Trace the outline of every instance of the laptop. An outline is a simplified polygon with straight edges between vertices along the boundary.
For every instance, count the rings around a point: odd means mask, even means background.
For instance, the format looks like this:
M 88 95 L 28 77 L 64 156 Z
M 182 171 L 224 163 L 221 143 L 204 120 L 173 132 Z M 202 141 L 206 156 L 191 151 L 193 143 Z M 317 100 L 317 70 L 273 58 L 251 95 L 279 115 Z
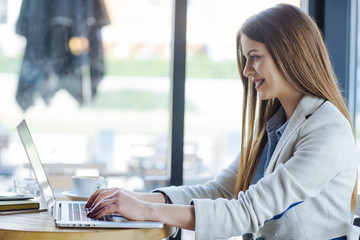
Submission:
M 117 214 L 108 215 L 100 219 L 89 218 L 86 216 L 87 212 L 85 208 L 86 201 L 64 201 L 56 200 L 42 163 L 37 151 L 27 124 L 25 120 L 23 120 L 18 124 L 17 129 L 31 166 L 38 183 L 41 192 L 46 204 L 48 211 L 51 215 L 57 227 L 106 228 L 163 228 L 163 222 L 139 221 L 131 221 Z

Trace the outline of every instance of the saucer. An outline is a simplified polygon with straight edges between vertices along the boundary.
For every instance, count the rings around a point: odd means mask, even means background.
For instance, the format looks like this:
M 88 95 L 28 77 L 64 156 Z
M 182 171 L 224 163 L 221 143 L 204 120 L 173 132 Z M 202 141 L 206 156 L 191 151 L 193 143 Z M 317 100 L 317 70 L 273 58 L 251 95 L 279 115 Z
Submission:
M 74 201 L 87 201 L 89 197 L 77 195 L 74 191 L 66 191 L 62 192 L 62 194 Z

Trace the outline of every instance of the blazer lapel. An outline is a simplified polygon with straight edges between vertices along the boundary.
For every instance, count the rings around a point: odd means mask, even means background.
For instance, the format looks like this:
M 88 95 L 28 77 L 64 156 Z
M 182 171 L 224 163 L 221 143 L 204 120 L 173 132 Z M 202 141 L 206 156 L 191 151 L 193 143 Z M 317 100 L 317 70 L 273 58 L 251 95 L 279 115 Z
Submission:
M 291 136 L 297 132 L 302 123 L 316 111 L 324 101 L 324 99 L 309 95 L 305 95 L 300 101 L 293 114 L 290 119 L 290 121 L 278 143 L 272 156 L 269 162 L 269 164 L 265 172 L 265 175 L 269 174 L 274 171 L 277 162 L 280 154 Z

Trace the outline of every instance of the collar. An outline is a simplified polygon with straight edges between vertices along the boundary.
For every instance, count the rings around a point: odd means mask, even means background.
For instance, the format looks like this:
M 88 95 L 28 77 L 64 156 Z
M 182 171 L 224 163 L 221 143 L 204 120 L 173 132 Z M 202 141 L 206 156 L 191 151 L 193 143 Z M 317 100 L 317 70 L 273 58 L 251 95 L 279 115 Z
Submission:
M 283 107 L 281 106 L 277 112 L 271 118 L 266 124 L 266 130 L 268 133 L 273 131 L 279 129 L 280 126 L 285 122 L 286 118 L 285 111 Z
M 286 128 L 282 136 L 279 141 L 271 159 L 265 174 L 271 173 L 274 169 L 277 160 L 280 153 L 288 140 L 297 130 L 302 124 L 305 121 L 324 103 L 324 99 L 315 96 L 305 95 L 300 101 L 293 114 L 289 120 Z

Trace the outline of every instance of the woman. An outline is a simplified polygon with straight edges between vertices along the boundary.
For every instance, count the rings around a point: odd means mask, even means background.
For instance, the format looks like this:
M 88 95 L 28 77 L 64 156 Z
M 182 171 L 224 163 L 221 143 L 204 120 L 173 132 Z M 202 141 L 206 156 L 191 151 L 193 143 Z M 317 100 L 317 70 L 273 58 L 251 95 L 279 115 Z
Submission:
M 238 67 L 244 85 L 242 143 L 240 154 L 230 166 L 222 171 L 215 179 L 204 185 L 189 187 L 171 187 L 159 189 L 150 194 L 133 193 L 117 188 L 96 191 L 86 205 L 91 208 L 89 217 L 97 217 L 116 212 L 135 220 L 156 220 L 182 228 L 195 230 L 196 239 L 217 239 L 251 233 L 255 239 L 357 239 L 358 235 L 352 227 L 352 218 L 356 202 L 358 153 L 348 113 L 337 84 L 322 37 L 316 25 L 310 17 L 294 6 L 281 4 L 254 15 L 244 23 L 237 35 Z M 174 204 L 162 204 L 166 202 Z

